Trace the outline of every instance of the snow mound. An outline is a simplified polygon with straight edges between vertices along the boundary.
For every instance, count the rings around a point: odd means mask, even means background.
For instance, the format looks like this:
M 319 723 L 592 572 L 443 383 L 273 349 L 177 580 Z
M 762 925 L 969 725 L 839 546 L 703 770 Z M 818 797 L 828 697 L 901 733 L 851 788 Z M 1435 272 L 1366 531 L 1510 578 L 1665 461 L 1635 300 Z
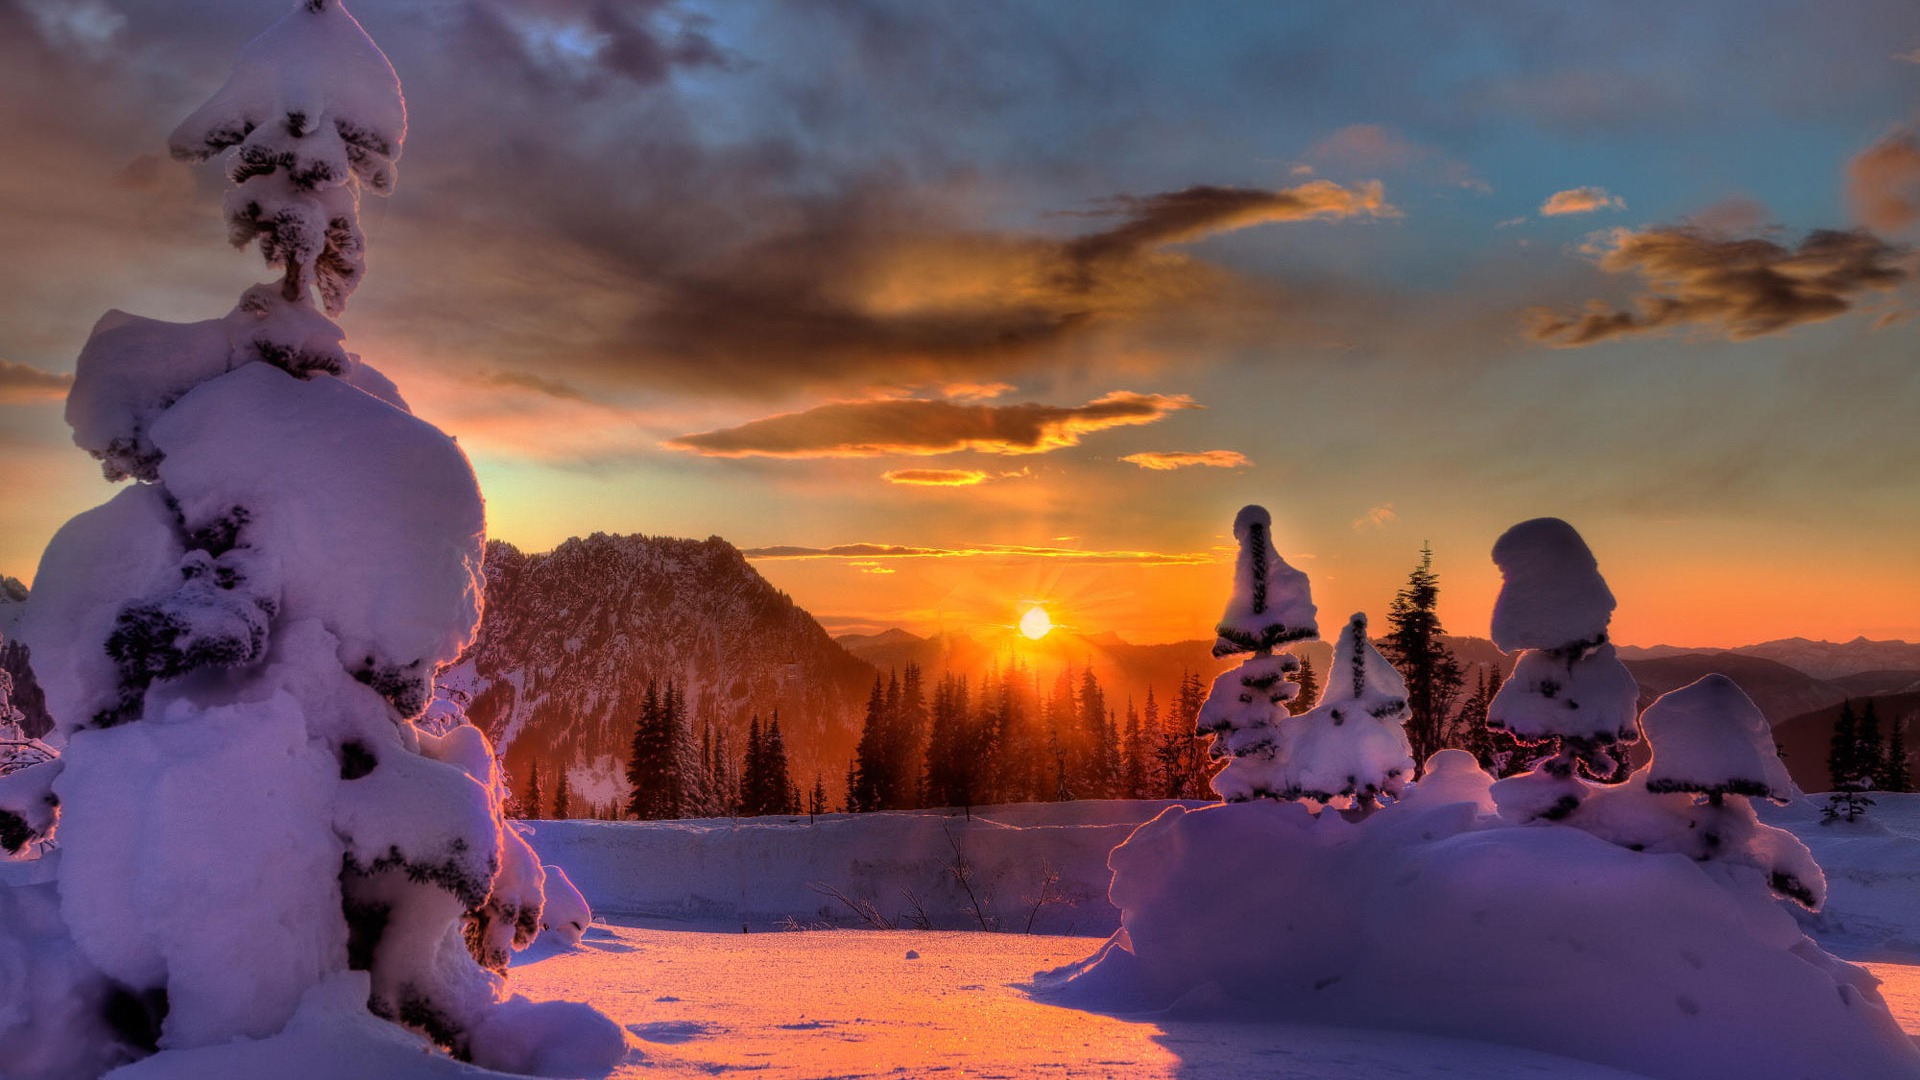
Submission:
M 1564 520 L 1541 517 L 1512 526 L 1495 543 L 1492 556 L 1506 580 L 1492 614 L 1492 640 L 1504 653 L 1524 649 L 1556 649 L 1573 642 L 1602 642 L 1616 601 L 1597 569 L 1597 562 L 1578 532 Z
M 1184 1010 L 1447 1035 L 1527 1047 L 1672 1080 L 1744 1075 L 1791 1078 L 1920 1076 L 1920 1056 L 1889 1015 L 1868 972 L 1825 955 L 1769 897 L 1752 867 L 1626 850 L 1573 827 L 1507 825 L 1464 802 L 1422 807 L 1410 798 L 1356 824 L 1294 804 L 1260 801 L 1162 813 L 1112 853 L 1112 900 L 1122 911 L 1123 929 L 1089 960 L 1039 976 L 1036 991 L 1055 1003 L 1105 1011 Z
M 1634 732 L 1639 687 L 1610 644 L 1603 644 L 1584 654 L 1571 655 L 1557 650 L 1534 649 L 1524 652 L 1489 706 L 1489 721 L 1527 743 L 1557 736 L 1609 741 L 1631 740 Z

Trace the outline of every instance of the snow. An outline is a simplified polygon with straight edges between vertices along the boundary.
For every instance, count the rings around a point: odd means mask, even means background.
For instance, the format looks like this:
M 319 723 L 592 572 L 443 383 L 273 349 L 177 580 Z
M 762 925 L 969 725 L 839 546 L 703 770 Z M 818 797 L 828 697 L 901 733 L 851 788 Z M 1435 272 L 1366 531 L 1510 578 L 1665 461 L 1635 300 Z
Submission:
M 1339 796 L 1357 796 L 1367 800 L 1381 793 L 1398 793 L 1414 768 L 1404 725 L 1408 712 L 1405 681 L 1368 640 L 1366 616 L 1355 613 L 1341 633 L 1322 699 L 1314 708 L 1283 724 L 1284 746 L 1276 761 L 1280 768 L 1277 789 L 1290 797 L 1302 797 L 1325 802 Z
M 272 595 L 284 619 L 317 618 L 340 640 L 339 659 L 348 669 L 368 677 L 408 715 L 425 708 L 429 678 L 467 644 L 479 619 L 484 511 L 470 465 L 453 440 L 427 424 L 332 378 L 301 381 L 271 366 L 256 363 L 202 385 L 174 404 L 154 426 L 153 440 L 167 456 L 158 470 L 192 533 L 232 517 L 235 506 L 245 509 L 239 537 L 253 563 L 268 565 L 280 588 Z
M 1219 638 L 1214 647 L 1214 656 L 1263 651 L 1286 642 L 1319 637 L 1308 577 L 1282 560 L 1272 541 L 1270 513 L 1263 507 L 1249 504 L 1235 517 L 1234 534 L 1240 545 L 1231 597 L 1217 629 Z
M 1641 716 L 1641 726 L 1654 751 L 1646 786 L 1652 791 L 1729 792 L 1786 802 L 1796 791 L 1774 744 L 1771 727 L 1763 714 L 1732 679 L 1715 673 L 1660 697 Z
M 61 913 L 88 961 L 127 987 L 166 986 L 170 1003 L 161 1045 L 188 1047 L 271 1034 L 286 1023 L 308 986 L 344 963 L 346 938 L 339 914 L 340 848 L 327 819 L 338 773 L 332 754 L 309 744 L 299 703 L 282 691 L 261 704 L 200 707 L 178 698 L 150 722 L 74 733 L 63 755 L 64 770 L 54 785 L 61 802 Z
M 179 583 L 177 566 L 184 553 L 164 491 L 141 484 L 122 491 L 108 502 L 71 519 L 53 537 L 39 562 L 34 593 L 18 637 L 32 650 L 32 664 L 56 725 L 53 740 L 122 704 L 119 671 L 105 648 L 122 608 L 130 602 L 168 591 Z
M 1538 518 L 1512 526 L 1496 541 L 1492 555 L 1505 580 L 1492 614 L 1491 637 L 1497 647 L 1509 653 L 1522 649 L 1560 649 L 1572 643 L 1602 642 L 1616 601 L 1602 578 L 1590 549 L 1571 524 L 1556 518 Z
M 1168 802 L 1082 801 L 990 807 L 975 811 L 970 821 L 955 811 L 827 815 L 653 822 L 542 821 L 533 825 L 532 841 L 543 862 L 562 868 L 599 914 L 669 920 L 695 926 L 867 925 L 863 919 L 826 889 L 874 905 L 882 919 L 907 926 L 917 897 L 933 927 L 957 929 L 980 925 L 952 872 L 956 842 L 968 861 L 990 925 L 1023 930 L 1030 915 L 1037 933 L 1109 933 L 1118 926 L 1118 913 L 1105 899 L 1109 881 L 1107 853 Z M 1060 874 L 1039 903 L 1047 870 Z
M 1357 824 L 1295 804 L 1258 801 L 1196 810 L 1169 809 L 1113 853 L 1112 901 L 1123 910 L 1123 930 L 1091 958 L 1042 977 L 1041 991 L 1048 1001 L 1123 1014 L 1167 1009 L 1411 1031 L 1519 1045 L 1673 1080 L 1716 1075 L 1920 1077 L 1920 1058 L 1874 993 L 1871 975 L 1823 954 L 1769 896 L 1763 878 L 1749 867 L 1625 850 L 1573 827 L 1504 825 L 1464 803 L 1430 808 L 1390 806 Z
M 1632 740 L 1637 712 L 1638 686 L 1610 643 L 1602 644 L 1585 654 L 1568 654 L 1557 650 L 1532 649 L 1522 653 L 1513 671 L 1489 705 L 1489 721 L 1527 742 L 1555 736 L 1603 740 Z

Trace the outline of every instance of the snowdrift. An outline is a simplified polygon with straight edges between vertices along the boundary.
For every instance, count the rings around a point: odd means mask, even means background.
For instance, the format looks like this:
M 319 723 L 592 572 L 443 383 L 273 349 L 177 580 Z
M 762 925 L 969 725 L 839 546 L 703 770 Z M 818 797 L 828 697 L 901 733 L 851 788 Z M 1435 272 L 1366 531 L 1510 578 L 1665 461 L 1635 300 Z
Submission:
M 1413 798 L 1354 825 L 1339 815 L 1271 801 L 1165 811 L 1112 853 L 1113 896 L 1124 925 L 1091 959 L 1037 977 L 1037 991 L 1054 1003 L 1110 1012 L 1166 1010 L 1395 1029 L 1489 1041 L 1553 1052 L 1660 1078 L 1751 1075 L 1784 1078 L 1920 1076 L 1920 1056 L 1890 1017 L 1868 972 L 1828 956 L 1796 926 L 1753 867 L 1628 850 L 1570 826 L 1510 826 L 1470 802 L 1447 804 Z

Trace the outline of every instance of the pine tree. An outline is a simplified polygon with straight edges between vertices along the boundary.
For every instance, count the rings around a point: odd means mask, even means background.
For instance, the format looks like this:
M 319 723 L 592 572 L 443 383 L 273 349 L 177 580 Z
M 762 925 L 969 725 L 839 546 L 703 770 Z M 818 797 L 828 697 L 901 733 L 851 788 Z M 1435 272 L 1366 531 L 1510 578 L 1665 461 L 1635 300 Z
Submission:
M 1903 793 L 1913 791 L 1913 786 L 1908 752 L 1906 745 L 1906 720 L 1902 718 L 1893 722 L 1885 759 L 1883 777 L 1878 786 L 1883 790 Z
M 1133 700 L 1130 695 L 1127 702 L 1123 741 L 1123 757 L 1124 765 L 1120 796 L 1129 799 L 1140 799 L 1146 797 L 1147 785 L 1148 751 L 1139 713 L 1135 707 Z
M 747 745 L 744 753 L 738 802 L 738 812 L 743 816 L 758 816 L 766 801 L 767 773 L 766 739 L 757 713 L 751 717 Z
M 928 735 L 928 707 L 922 670 L 917 663 L 908 662 L 903 669 L 900 692 L 891 727 L 888 773 L 895 778 L 892 806 L 897 809 L 908 809 L 925 805 L 921 785 L 925 770 L 925 745 Z
M 1875 698 L 1868 698 L 1859 716 L 1857 731 L 1857 746 L 1855 751 L 1856 769 L 1864 775 L 1872 787 L 1879 788 L 1886 771 L 1885 766 L 1886 750 L 1884 737 L 1879 720 Z
M 563 765 L 559 768 L 555 791 L 555 798 L 553 818 L 557 820 L 569 820 L 572 816 L 572 796 L 568 769 Z
M 684 763 L 680 747 L 679 698 L 672 681 L 668 682 L 664 691 L 651 678 L 647 683 L 633 737 L 626 775 L 630 790 L 627 810 L 633 817 L 643 820 L 674 819 L 683 813 Z
M 887 775 L 889 723 L 887 686 L 882 677 L 876 674 L 855 755 L 849 774 L 848 809 L 854 812 L 866 812 L 884 809 L 887 794 L 894 786 L 892 779 Z
M 1298 690 L 1295 696 L 1285 704 L 1290 715 L 1299 715 L 1307 711 L 1319 702 L 1321 694 L 1317 673 L 1309 657 L 1300 654 L 1299 658 L 1300 666 L 1299 671 L 1288 677 L 1298 685 Z
M 827 799 L 823 776 L 817 772 L 815 781 L 808 798 L 807 813 L 811 819 L 827 813 Z
M 790 767 L 777 709 L 772 714 L 765 738 L 762 782 L 760 786 L 760 806 L 753 812 L 764 815 L 789 815 L 799 813 L 798 790 L 791 778 Z
M 1830 738 L 1828 760 L 1830 791 L 1841 791 L 1845 785 L 1855 781 L 1860 771 L 1857 756 L 1858 738 L 1857 723 L 1850 698 L 1843 702 Z
M 1607 637 L 1615 601 L 1588 546 L 1571 525 L 1557 518 L 1539 518 L 1512 526 L 1496 541 L 1492 554 L 1504 577 L 1490 624 L 1494 644 L 1504 652 L 1521 652 L 1512 673 L 1489 703 L 1489 725 L 1547 753 L 1529 773 L 1500 782 L 1491 792 L 1503 815 L 1517 821 L 1564 819 L 1595 791 L 1591 780 L 1615 779 L 1624 762 L 1624 745 L 1637 739 L 1638 686 Z
M 539 764 L 536 759 L 532 766 L 527 797 L 522 816 L 528 819 L 538 820 L 543 818 L 544 795 L 542 789 Z
M 1418 773 L 1433 752 L 1462 740 L 1449 741 L 1448 721 L 1464 682 L 1459 663 L 1442 639 L 1444 632 L 1437 615 L 1438 578 L 1432 569 L 1432 548 L 1423 545 L 1420 562 L 1410 574 L 1407 585 L 1396 594 L 1387 613 L 1388 634 L 1379 642 L 1379 650 L 1395 665 L 1407 684 L 1410 715 L 1407 731 Z

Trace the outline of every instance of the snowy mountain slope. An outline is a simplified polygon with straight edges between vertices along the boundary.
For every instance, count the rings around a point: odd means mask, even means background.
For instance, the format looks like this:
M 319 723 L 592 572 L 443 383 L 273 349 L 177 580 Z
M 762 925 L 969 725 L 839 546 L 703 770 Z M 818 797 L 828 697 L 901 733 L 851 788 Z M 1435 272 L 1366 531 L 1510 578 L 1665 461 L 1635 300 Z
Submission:
M 624 796 L 621 778 L 647 679 L 673 680 L 684 693 L 695 737 L 706 717 L 728 730 L 733 754 L 741 752 L 750 715 L 780 712 L 797 783 L 804 785 L 818 768 L 830 781 L 844 773 L 875 671 L 834 643 L 812 617 L 762 578 L 729 543 L 716 537 L 698 540 L 598 534 L 569 540 L 550 553 L 528 555 L 500 540 L 489 543 L 485 557 L 486 608 L 476 642 L 441 681 L 473 695 L 468 714 L 504 751 L 510 772 L 521 785 L 537 760 L 547 776 L 558 763 L 569 765 L 577 797 L 587 804 L 608 803 Z

